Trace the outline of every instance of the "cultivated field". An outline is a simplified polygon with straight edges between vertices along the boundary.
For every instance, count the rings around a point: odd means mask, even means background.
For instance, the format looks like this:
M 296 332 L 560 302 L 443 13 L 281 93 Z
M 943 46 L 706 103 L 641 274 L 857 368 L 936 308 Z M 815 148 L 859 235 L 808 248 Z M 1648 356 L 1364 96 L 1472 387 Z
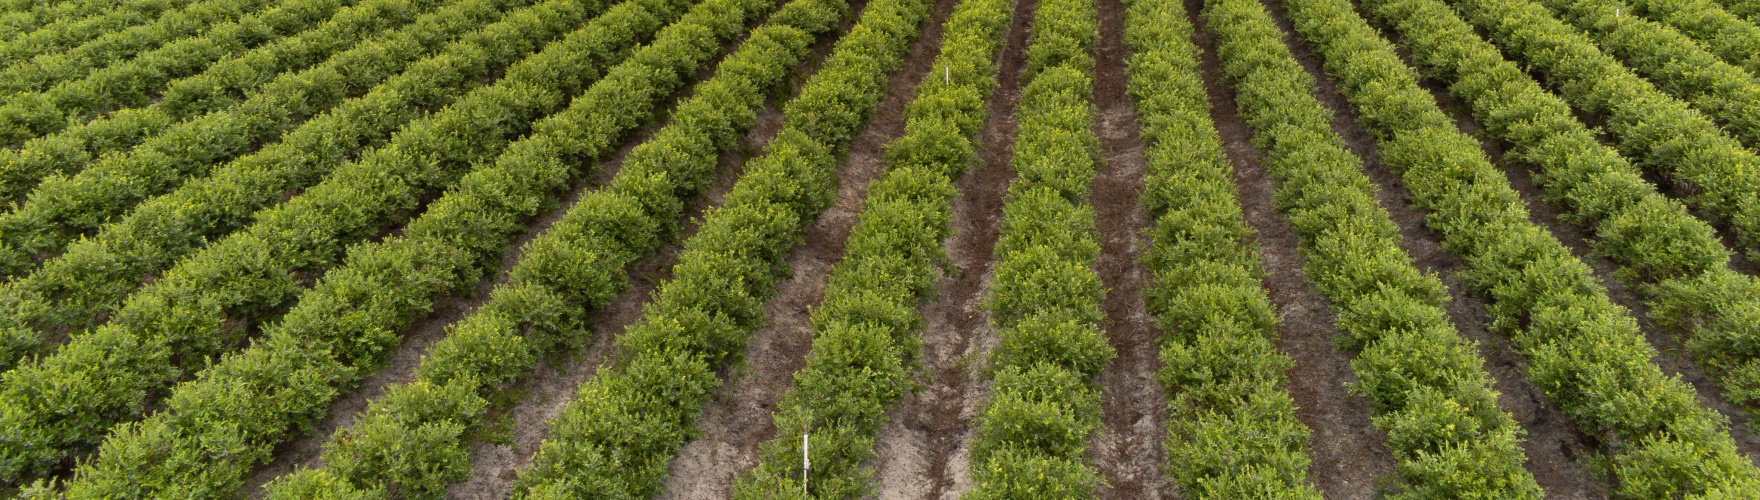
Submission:
M 1517 498 L 1760 499 L 1760 0 L 0 0 L 0 496 L 28 498 L 878 498 L 882 499 Z

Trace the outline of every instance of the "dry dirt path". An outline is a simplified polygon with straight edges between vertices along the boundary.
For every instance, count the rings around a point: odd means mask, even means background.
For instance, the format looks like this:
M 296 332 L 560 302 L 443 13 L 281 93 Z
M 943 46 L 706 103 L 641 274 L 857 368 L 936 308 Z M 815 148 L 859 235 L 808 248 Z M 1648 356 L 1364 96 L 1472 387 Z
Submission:
M 1095 207 L 1100 252 L 1094 268 L 1107 291 L 1101 306 L 1106 314 L 1101 327 L 1117 355 L 1099 374 L 1103 425 L 1088 453 L 1108 486 L 1095 492 L 1100 499 L 1145 500 L 1172 498 L 1172 486 L 1162 473 L 1168 397 L 1154 377 L 1161 367 L 1156 340 L 1163 334 L 1148 314 L 1142 294 L 1148 275 L 1139 258 L 1151 220 L 1139 199 L 1144 186 L 1145 156 L 1135 106 L 1127 91 L 1125 68 L 1130 49 L 1123 41 L 1125 6 L 1118 0 L 1096 0 L 1100 32 L 1097 48 L 1095 93 L 1092 101 L 1096 112 L 1095 132 L 1099 139 L 1104 163 L 1092 185 L 1091 204 Z

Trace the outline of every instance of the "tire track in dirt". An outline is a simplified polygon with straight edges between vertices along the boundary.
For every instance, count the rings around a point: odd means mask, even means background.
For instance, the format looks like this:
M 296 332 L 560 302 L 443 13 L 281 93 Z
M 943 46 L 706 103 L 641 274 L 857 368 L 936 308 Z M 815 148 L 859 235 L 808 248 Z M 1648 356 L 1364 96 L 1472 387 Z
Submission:
M 989 385 L 978 376 L 977 368 L 983 363 L 983 356 L 996 341 L 984 303 L 988 290 L 994 246 L 997 242 L 1003 196 L 1015 175 L 1009 163 L 1015 134 L 1014 108 L 1018 100 L 1029 26 L 1037 0 L 1014 0 L 1012 17 L 998 56 L 998 85 L 989 98 L 984 128 L 977 140 L 979 160 L 955 184 L 960 193 L 953 201 L 952 235 L 943 245 L 948 259 L 945 273 L 935 284 L 936 299 L 923 308 L 922 350 L 917 359 L 923 366 L 917 389 L 887 413 L 887 421 L 876 441 L 877 496 L 883 499 L 927 499 L 954 498 L 972 485 L 967 462 L 968 444 L 975 430 L 973 420 Z
M 766 303 L 765 324 L 753 333 L 740 366 L 724 377 L 734 380 L 719 387 L 715 400 L 706 406 L 698 424 L 698 436 L 686 444 L 668 466 L 667 477 L 659 500 L 729 498 L 737 475 L 758 463 L 758 446 L 776 435 L 772 414 L 782 396 L 794 386 L 794 372 L 804 366 L 815 335 L 810 320 L 811 309 L 821 303 L 832 267 L 843 259 L 845 242 L 861 214 L 870 182 L 884 172 L 884 145 L 903 133 L 905 109 L 920 82 L 930 70 L 941 45 L 942 24 L 959 0 L 937 0 L 901 70 L 890 77 L 887 96 L 881 101 L 866 129 L 852 140 L 848 154 L 838 167 L 838 191 L 834 205 L 815 221 L 787 261 L 794 275 L 776 287 L 774 296 Z
M 1117 355 L 1099 374 L 1103 426 L 1088 453 L 1109 487 L 1098 488 L 1097 498 L 1127 500 L 1172 498 L 1172 487 L 1163 474 L 1167 395 L 1154 378 L 1161 367 L 1156 340 L 1162 334 L 1148 315 L 1142 295 L 1147 271 L 1138 261 L 1150 220 L 1139 199 L 1143 188 L 1145 168 L 1144 145 L 1134 104 L 1127 92 L 1125 62 L 1130 50 L 1123 42 L 1125 6 L 1118 0 L 1097 0 L 1100 35 L 1097 47 L 1095 91 L 1093 101 L 1096 112 L 1096 129 L 1105 163 L 1092 185 L 1091 202 L 1095 208 L 1100 249 L 1094 269 L 1107 290 L 1102 306 L 1106 316 L 1101 326 Z
M 1297 418 L 1311 429 L 1310 478 L 1326 498 L 1375 498 L 1380 478 L 1394 472 L 1394 460 L 1384 445 L 1385 435 L 1371 425 L 1368 399 L 1349 393 L 1347 384 L 1356 380 L 1349 364 L 1350 356 L 1340 351 L 1332 340 L 1337 334 L 1330 302 L 1306 281 L 1298 248 L 1299 238 L 1286 219 L 1273 208 L 1274 181 L 1250 142 L 1253 133 L 1238 114 L 1233 92 L 1225 84 L 1216 50 L 1217 42 L 1198 14 L 1202 8 L 1202 0 L 1186 0 L 1187 15 L 1197 30 L 1196 42 L 1202 50 L 1201 65 L 1213 119 L 1232 165 L 1244 215 L 1256 234 L 1265 273 L 1265 287 L 1280 315 L 1278 348 L 1294 360 L 1294 367 L 1289 373 L 1289 389 L 1297 407 Z
M 1317 97 L 1334 112 L 1333 129 L 1342 136 L 1352 152 L 1363 159 L 1364 171 L 1376 185 L 1378 202 L 1390 214 L 1401 232 L 1401 245 L 1421 271 L 1437 275 L 1447 288 L 1451 300 L 1443 306 L 1460 335 L 1474 343 L 1498 395 L 1498 408 L 1511 414 L 1526 433 L 1522 441 L 1526 469 L 1534 476 L 1548 498 L 1606 498 L 1609 484 L 1586 468 L 1582 459 L 1593 453 L 1596 443 L 1577 429 L 1542 392 L 1527 380 L 1527 364 L 1504 336 L 1488 330 L 1490 319 L 1483 297 L 1468 290 L 1455 275 L 1466 270 L 1464 260 L 1442 248 L 1441 236 L 1426 226 L 1425 213 L 1411 203 L 1412 196 L 1400 176 L 1381 163 L 1378 145 L 1372 135 L 1357 122 L 1357 113 L 1323 69 L 1323 60 L 1295 36 L 1291 23 L 1277 0 L 1261 0 L 1285 34 L 1285 41 L 1300 62 L 1317 81 Z M 1457 126 L 1470 135 L 1478 133 L 1478 126 L 1468 117 L 1455 114 Z M 1494 164 L 1501 164 L 1502 149 L 1485 147 L 1484 151 Z M 1446 113 L 1452 105 L 1447 101 L 1439 101 Z M 1530 204 L 1531 212 L 1540 213 Z

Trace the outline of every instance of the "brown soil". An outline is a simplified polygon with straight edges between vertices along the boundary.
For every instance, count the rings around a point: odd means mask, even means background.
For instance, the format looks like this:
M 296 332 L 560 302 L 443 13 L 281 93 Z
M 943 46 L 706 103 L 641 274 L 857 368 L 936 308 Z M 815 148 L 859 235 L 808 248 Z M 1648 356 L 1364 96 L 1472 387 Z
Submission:
M 1094 101 L 1097 131 L 1105 164 L 1092 185 L 1091 201 L 1095 207 L 1101 252 L 1094 268 L 1108 291 L 1102 305 L 1106 315 L 1102 327 L 1117 355 L 1099 375 L 1103 426 L 1089 453 L 1107 483 L 1096 492 L 1103 499 L 1156 499 L 1173 497 L 1172 486 L 1162 473 L 1167 396 L 1154 377 L 1161 367 L 1156 341 L 1161 334 L 1147 313 L 1142 295 L 1147 276 L 1138 259 L 1151 218 L 1138 200 L 1143 188 L 1145 168 L 1144 147 L 1133 102 L 1126 88 L 1125 61 L 1130 49 L 1123 43 L 1124 6 L 1117 0 L 1097 1 L 1100 28 Z
M 973 420 L 989 385 L 977 375 L 984 354 L 996 341 L 983 300 L 987 296 L 994 246 L 997 240 L 1003 196 L 1015 175 L 1009 164 L 1016 127 L 1012 113 L 1019 96 L 1021 70 L 1030 22 L 1037 0 L 1017 0 L 998 60 L 998 85 L 989 100 L 985 125 L 977 141 L 980 161 L 955 182 L 961 194 L 953 200 L 953 235 L 943 244 L 948 260 L 945 273 L 935 284 L 936 300 L 924 308 L 923 349 L 917 360 L 923 365 L 918 390 L 888 412 L 888 419 L 876 442 L 876 466 L 879 499 L 955 498 L 971 486 L 967 460 L 968 444 L 974 430 Z
M 879 104 L 867 128 L 852 140 L 846 159 L 838 165 L 839 188 L 835 203 L 804 233 L 804 244 L 797 247 L 787 262 L 794 275 L 776 287 L 774 296 L 766 303 L 766 323 L 752 335 L 741 367 L 731 376 L 733 383 L 722 385 L 698 422 L 698 437 L 685 445 L 670 464 L 661 499 L 729 498 L 737 475 L 759 462 L 758 445 L 776 435 L 772 413 L 783 395 L 793 387 L 793 372 L 804 366 L 814 338 L 809 311 L 822 301 L 832 267 L 843 258 L 845 242 L 861 214 L 869 183 L 884 172 L 884 144 L 903 133 L 905 109 L 918 83 L 931 68 L 941 42 L 942 24 L 958 0 L 937 0 L 902 69 L 889 79 L 889 93 Z
M 1278 348 L 1293 359 L 1294 367 L 1289 374 L 1291 394 L 1297 405 L 1297 418 L 1312 430 L 1310 479 L 1327 498 L 1369 498 L 1376 495 L 1379 479 L 1393 472 L 1394 460 L 1383 444 L 1386 436 L 1370 424 L 1369 400 L 1349 392 L 1346 385 L 1355 380 L 1347 356 L 1331 341 L 1336 334 L 1330 303 L 1305 278 L 1296 232 L 1271 204 L 1275 183 L 1250 142 L 1253 133 L 1238 114 L 1232 91 L 1224 85 L 1214 38 L 1197 15 L 1203 6 L 1201 0 L 1186 0 L 1187 14 L 1199 29 L 1196 40 L 1204 52 L 1201 63 L 1214 122 L 1221 135 L 1234 172 L 1245 217 L 1256 232 L 1266 276 L 1265 286 L 1280 315 Z
M 1269 0 L 1263 0 L 1286 33 L 1286 42 L 1319 84 L 1318 97 L 1334 111 L 1333 127 L 1364 162 L 1365 172 L 1378 186 L 1377 198 L 1402 231 L 1401 246 L 1420 269 L 1438 276 L 1450 291 L 1451 299 L 1446 308 L 1460 334 L 1476 344 L 1499 395 L 1498 407 L 1511 414 L 1526 433 L 1523 443 L 1527 471 L 1533 474 L 1547 496 L 1565 498 L 1606 498 L 1608 484 L 1586 468 L 1580 458 L 1589 455 L 1595 443 L 1579 432 L 1548 398 L 1526 379 L 1526 364 L 1504 337 L 1486 330 L 1490 319 L 1482 296 L 1468 292 L 1455 275 L 1465 270 L 1463 260 L 1442 248 L 1440 235 L 1425 226 L 1425 213 L 1409 202 L 1412 196 L 1399 176 L 1380 162 L 1378 145 L 1371 134 L 1358 124 L 1356 113 L 1322 68 L 1322 59 L 1296 37 L 1280 6 Z M 1469 117 L 1456 114 L 1457 122 L 1465 133 L 1475 134 L 1479 129 Z M 1495 162 L 1502 160 L 1502 149 L 1491 148 L 1484 151 Z

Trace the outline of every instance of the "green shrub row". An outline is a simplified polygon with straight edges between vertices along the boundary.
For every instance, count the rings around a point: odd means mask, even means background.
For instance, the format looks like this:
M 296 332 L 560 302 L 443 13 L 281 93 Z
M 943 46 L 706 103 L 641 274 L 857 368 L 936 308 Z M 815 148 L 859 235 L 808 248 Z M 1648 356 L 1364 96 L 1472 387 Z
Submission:
M 1760 281 L 1728 269 L 1730 253 L 1709 225 L 1691 216 L 1684 206 L 1659 194 L 1636 169 L 1610 147 L 1598 143 L 1593 131 L 1575 119 L 1566 103 L 1543 88 L 1474 33 L 1471 27 L 1440 3 L 1417 1 L 1365 1 L 1368 11 L 1399 29 L 1414 60 L 1451 84 L 1450 91 L 1472 105 L 1474 117 L 1496 138 L 1512 144 L 1512 157 L 1533 170 L 1547 198 L 1561 204 L 1575 221 L 1594 230 L 1596 255 L 1608 257 L 1621 267 L 1615 274 L 1650 299 L 1649 316 L 1661 324 L 1689 327 L 1692 336 L 1685 346 L 1724 385 L 1726 399 L 1754 413 L 1760 402 Z
M 1449 2 L 1468 21 L 1484 31 L 1488 37 L 1514 57 L 1524 60 L 1535 74 L 1547 82 L 1577 109 L 1603 117 L 1614 146 L 1642 167 L 1672 182 L 1686 204 L 1700 215 L 1725 226 L 1735 241 L 1734 246 L 1760 258 L 1760 162 L 1760 158 L 1723 132 L 1713 122 L 1683 102 L 1670 97 L 1602 52 L 1585 35 L 1555 18 L 1542 5 L 1518 0 L 1456 0 Z
M 66 81 L 39 92 L 27 91 L 8 96 L 0 106 L 0 144 L 13 145 L 65 128 L 71 123 L 83 123 L 106 112 L 149 104 L 173 80 L 198 74 L 215 62 L 236 58 L 264 44 L 275 42 L 322 25 L 335 14 L 352 6 L 355 0 L 283 0 L 280 5 L 218 25 L 200 34 L 177 40 L 92 72 L 82 78 Z
M 770 25 L 756 30 L 719 68 L 715 77 L 699 85 L 693 97 L 679 106 L 670 124 L 629 154 L 608 188 L 588 193 L 549 230 L 526 245 L 507 282 L 497 287 L 486 304 L 452 327 L 447 336 L 429 349 L 412 382 L 392 386 L 348 429 L 336 432 L 325 446 L 324 468 L 302 470 L 269 485 L 269 498 L 324 498 L 357 491 L 390 496 L 441 496 L 449 483 L 467 478 L 471 469 L 469 446 L 485 427 L 496 391 L 529 375 L 544 354 L 557 352 L 556 345 L 574 344 L 590 336 L 585 320 L 627 288 L 626 268 L 670 238 L 687 201 L 697 196 L 714 179 L 719 152 L 739 147 L 746 131 L 752 127 L 770 89 L 774 89 L 807 54 L 814 35 L 835 30 L 846 6 L 814 0 L 798 0 L 785 8 Z
M 21 201 L 44 178 L 54 174 L 74 175 L 107 154 L 124 152 L 186 120 L 234 107 L 264 92 L 297 96 L 326 80 L 324 72 L 351 69 L 351 65 L 378 63 L 399 68 L 410 59 L 386 58 L 382 45 L 417 36 L 441 44 L 432 34 L 448 33 L 435 27 L 449 18 L 473 14 L 462 7 L 450 7 L 451 12 L 435 13 L 440 4 L 470 4 L 459 0 L 376 0 L 343 11 L 323 27 L 261 47 L 238 58 L 224 60 L 198 75 L 171 82 L 153 105 L 116 111 L 84 123 L 71 123 L 63 130 L 24 142 L 21 148 L 0 150 L 0 200 L 7 202 Z M 385 76 L 363 69 L 348 72 L 358 80 L 377 81 Z M 297 122 L 311 114 L 295 109 L 281 121 Z M 322 93 L 308 99 L 307 110 L 327 104 Z
M 1092 207 L 1085 203 L 1099 167 L 1099 151 L 1091 106 L 1094 44 L 1100 33 L 1092 0 L 1040 0 L 1034 15 L 1016 118 L 1019 128 L 1010 163 L 1017 175 L 1005 197 L 988 306 L 1000 342 L 989 354 L 985 375 L 993 381 L 988 401 L 979 409 L 970 457 L 973 488 L 965 498 L 1089 498 L 1103 481 L 1085 458 L 1086 447 L 1100 426 L 1099 390 L 1090 383 L 1114 353 L 1100 331 L 1102 286 L 1092 266 L 1099 252 Z
M 41 181 L 21 204 L 0 215 L 1 260 L 19 265 L 56 254 L 69 242 L 128 212 L 142 200 L 171 191 L 188 178 L 205 176 L 213 164 L 228 160 L 278 136 L 310 114 L 289 116 L 291 111 L 321 111 L 323 107 L 314 107 L 298 94 L 259 95 L 256 102 L 184 123 L 148 140 L 141 148 L 124 155 L 112 155 L 72 176 L 55 175 Z M 109 71 L 137 67 L 156 51 L 95 73 L 89 81 L 104 80 L 93 88 L 132 92 L 140 76 Z M 41 94 L 15 96 L 7 105 L 34 106 L 23 102 Z M 152 83 L 138 82 L 141 89 L 164 85 L 162 78 Z M 174 43 L 163 48 L 175 52 L 184 44 Z M 19 108 L 0 106 L 0 116 Z M 120 83 L 102 77 L 121 73 Z M 314 2 L 335 4 L 335 0 L 309 0 Z M 222 28 L 209 34 L 231 30 Z M 64 85 L 56 89 L 80 86 Z
M 82 127 L 117 111 L 141 107 L 162 108 L 177 121 L 224 108 L 243 100 L 247 94 L 286 72 L 314 65 L 366 38 L 406 24 L 443 2 L 439 0 L 370 0 L 351 6 L 329 6 L 335 14 L 327 19 L 310 19 L 315 28 L 280 22 L 281 28 L 305 30 L 295 34 L 269 28 L 258 19 L 248 18 L 197 37 L 186 38 L 96 72 L 79 81 L 64 83 L 44 92 L 16 95 L 0 107 L 0 136 L 10 136 L 13 145 L 72 128 Z M 156 134 L 164 128 L 148 126 L 132 135 Z M 173 122 L 136 118 L 130 121 L 152 124 Z M 257 18 L 287 12 L 287 5 Z M 122 148 L 134 144 L 104 141 Z M 98 125 L 100 129 L 117 127 Z
M 833 267 L 823 300 L 810 316 L 815 336 L 804 367 L 795 372 L 793 390 L 784 395 L 772 417 L 779 434 L 759 447 L 760 463 L 737 480 L 734 497 L 742 499 L 808 498 L 862 498 L 871 495 L 873 443 L 885 419 L 884 412 L 902 399 L 913 385 L 913 362 L 920 346 L 918 305 L 934 296 L 932 288 L 945 257 L 941 244 L 951 231 L 953 181 L 978 159 L 973 139 L 984 123 L 1003 31 L 1012 16 L 1009 0 L 962 0 L 943 25 L 941 51 L 905 112 L 905 132 L 886 147 L 886 171 L 869 186 L 861 215 L 845 243 L 843 260 Z M 811 474 L 803 490 L 801 467 L 803 429 L 810 440 Z
M 1401 246 L 1401 231 L 1378 201 L 1374 183 L 1362 172 L 1363 164 L 1331 127 L 1332 111 L 1315 98 L 1316 82 L 1294 58 L 1266 8 L 1255 0 L 1212 0 L 1205 5 L 1204 20 L 1217 35 L 1223 70 L 1240 91 L 1236 100 L 1277 183 L 1273 201 L 1301 237 L 1306 277 L 1331 301 L 1343 349 L 1355 353 L 1351 366 L 1358 379 L 1350 388 L 1372 402 L 1372 424 L 1387 435 L 1386 445 L 1396 460 L 1397 496 L 1416 498 L 1539 498 L 1542 490 L 1523 465 L 1526 459 L 1520 442 L 1523 430 L 1511 416 L 1497 407 L 1497 395 L 1476 344 L 1460 335 L 1442 306 L 1449 300 L 1447 287 L 1434 275 L 1419 270 Z M 1357 87 L 1386 68 L 1376 64 L 1380 39 L 1353 29 L 1317 0 L 1308 6 L 1288 6 L 1298 33 L 1315 44 L 1355 105 L 1383 109 L 1388 99 L 1414 97 L 1409 93 L 1373 94 Z M 1361 113 L 1372 131 L 1384 131 L 1381 112 Z M 1384 144 L 1385 156 L 1400 152 Z
M 1677 498 L 1701 493 L 1738 480 L 1760 487 L 1760 471 L 1736 449 L 1722 416 L 1699 406 L 1693 389 L 1677 378 L 1665 376 L 1654 362 L 1655 353 L 1627 311 L 1612 302 L 1586 265 L 1531 219 L 1523 201 L 1501 172 L 1485 156 L 1478 141 L 1460 131 L 1387 42 L 1355 12 L 1349 0 L 1285 1 L 1298 32 L 1319 48 L 1328 69 L 1380 145 L 1384 164 L 1401 175 L 1417 206 L 1429 212 L 1427 224 L 1442 235 L 1444 247 L 1466 260 L 1463 282 L 1490 297 L 1491 327 L 1511 334 L 1516 349 L 1527 357 L 1529 381 L 1547 394 L 1581 429 L 1604 442 L 1619 496 L 1633 498 Z
M 149 199 L 127 216 L 89 237 L 74 241 L 66 252 L 45 262 L 40 270 L 0 285 L 0 366 L 6 367 L 25 356 L 55 345 L 65 334 L 96 326 L 122 305 L 122 300 L 153 276 L 204 245 L 253 222 L 252 215 L 317 182 L 361 151 L 381 145 L 405 123 L 453 102 L 457 95 L 480 84 L 529 54 L 512 50 L 536 45 L 504 46 L 499 41 L 512 36 L 551 40 L 604 7 L 598 0 L 583 5 L 573 0 L 552 0 L 542 7 L 524 10 L 488 27 L 482 27 L 502 17 L 501 10 L 519 8 L 526 0 L 469 0 L 438 11 L 390 39 L 364 43 L 348 57 L 274 83 L 242 108 L 257 111 L 258 120 L 323 112 L 323 108 L 371 87 L 364 97 L 344 101 L 260 150 L 223 166 L 204 182 L 192 182 L 167 195 Z M 441 54 L 410 64 L 444 46 Z
M 1650 18 L 1688 35 L 1728 63 L 1744 69 L 1751 75 L 1760 75 L 1760 27 L 1748 22 L 1724 9 L 1714 0 L 1627 0 L 1626 4 L 1632 9 L 1632 13 Z
M 929 8 L 927 0 L 874 0 L 866 5 L 856 25 L 836 45 L 819 70 L 784 108 L 783 128 L 761 156 L 749 162 L 722 206 L 706 214 L 697 233 L 684 242 L 671 278 L 659 286 L 642 319 L 617 338 L 617 352 L 556 416 L 531 468 L 521 472 L 513 498 L 639 498 L 656 493 L 669 461 L 692 434 L 702 407 L 721 383 L 714 368 L 743 354 L 748 334 L 763 322 L 765 299 L 785 271 L 784 259 L 801 238 L 800 231 L 834 200 L 837 161 L 851 138 L 861 130 L 886 90 L 888 74 L 900 68 Z M 608 268 L 576 271 L 557 262 L 544 272 L 558 279 L 585 272 L 603 282 L 624 280 Z M 631 178 L 631 189 L 651 182 Z
M 1717 0 L 1727 11 L 1738 16 L 1751 23 L 1760 23 L 1760 0 Z
M 280 0 L 200 0 L 162 14 L 151 22 L 108 33 L 69 49 L 52 51 L 34 55 L 26 60 L 8 63 L 0 71 L 0 100 L 20 93 L 45 90 L 63 82 L 79 79 L 91 72 L 179 39 L 200 34 L 214 27 L 228 23 L 277 4 Z
M 12 11 L 0 17 L 0 57 L 0 67 L 8 66 L 40 54 L 65 50 L 106 34 L 149 22 L 167 10 L 174 10 L 188 5 L 192 0 L 145 0 L 121 3 L 102 1 L 60 2 L 41 2 L 38 7 L 29 11 Z
M 137 19 L 150 19 L 164 9 L 178 7 L 177 0 L 79 0 L 56 2 L 42 2 L 27 0 L 8 0 L 0 3 L 0 40 L 10 40 L 33 33 L 50 25 L 83 20 L 104 15 L 117 10 L 132 12 Z
M 1623 12 L 1633 10 L 1621 0 L 1539 0 L 1540 3 L 1590 37 L 1608 54 L 1615 56 L 1637 73 L 1647 78 L 1662 90 L 1686 102 L 1714 120 L 1743 144 L 1753 147 L 1760 145 L 1760 98 L 1760 83 L 1756 83 L 1753 75 L 1734 65 L 1727 63 L 1692 39 L 1671 27 Z
M 776 5 L 769 0 L 712 0 L 699 4 L 577 98 L 564 111 L 538 122 L 529 136 L 509 146 L 499 158 L 483 162 L 395 237 L 352 249 L 345 264 L 327 273 L 266 336 L 241 352 L 226 357 L 168 395 L 165 409 L 141 422 L 122 425 L 101 446 L 96 459 L 79 467 L 68 489 L 71 498 L 101 498 L 192 491 L 200 498 L 233 495 L 256 463 L 267 460 L 278 443 L 310 430 L 334 400 L 381 364 L 400 342 L 399 333 L 446 293 L 468 290 L 490 271 L 531 218 L 566 194 L 570 181 L 590 171 L 597 158 L 617 148 L 620 137 L 656 117 L 661 104 L 755 19 Z M 460 427 L 444 425 L 415 429 L 413 434 L 368 432 L 346 442 L 349 450 L 391 445 L 393 449 L 419 449 L 421 453 L 378 460 L 370 454 L 357 463 L 335 453 L 326 456 L 343 476 L 365 487 L 384 486 L 395 496 L 441 497 L 449 483 L 469 473 L 465 442 L 441 447 L 443 437 L 461 438 Z M 473 387 L 470 376 L 451 380 L 438 398 L 426 398 L 398 389 L 389 404 L 414 406 L 415 416 L 446 411 Z M 532 355 L 496 347 L 422 369 L 441 372 L 492 367 L 479 361 L 531 359 Z M 631 234 L 653 224 L 627 209 L 596 213 L 594 229 L 613 234 Z M 556 320 L 564 306 L 523 291 L 499 306 Z M 796 32 L 795 48 L 782 50 L 805 53 L 809 38 Z M 626 204 L 594 204 L 587 208 L 636 208 Z M 498 331 L 471 326 L 468 334 Z
M 456 184 L 472 165 L 495 159 L 510 140 L 528 133 L 534 120 L 558 110 L 611 65 L 627 56 L 638 42 L 680 15 L 691 3 L 683 0 L 635 0 L 614 7 L 562 40 L 544 45 L 547 40 L 585 21 L 595 6 L 574 2 L 552 4 L 511 17 L 516 21 L 492 40 L 496 51 L 529 55 L 495 84 L 471 91 L 449 107 L 406 126 L 384 147 L 364 154 L 360 160 L 339 167 L 318 184 L 274 208 L 254 214 L 252 226 L 222 238 L 185 259 L 128 299 L 108 324 L 75 336 L 52 355 L 24 363 L 0 377 L 0 472 L 6 477 L 50 467 L 56 460 L 90 447 L 114 425 L 139 418 L 173 383 L 213 362 L 211 358 L 239 349 L 259 324 L 269 324 L 291 305 L 310 280 L 343 257 L 348 245 L 400 224 L 419 211 L 423 201 Z
M 1138 111 L 1147 169 L 1142 201 L 1155 224 L 1142 260 L 1151 277 L 1144 299 L 1148 310 L 1167 334 L 1160 341 L 1163 366 L 1157 378 L 1170 396 L 1166 443 L 1167 476 L 1189 498 L 1267 498 L 1320 499 L 1319 493 L 1308 481 L 1310 430 L 1298 420 L 1285 373 L 1294 366 L 1290 357 L 1277 351 L 1277 315 L 1262 285 L 1264 270 L 1234 189 L 1233 173 L 1211 119 L 1192 28 L 1182 3 L 1169 0 L 1132 0 L 1126 15 L 1125 40 L 1133 49 L 1128 61 L 1129 89 Z

